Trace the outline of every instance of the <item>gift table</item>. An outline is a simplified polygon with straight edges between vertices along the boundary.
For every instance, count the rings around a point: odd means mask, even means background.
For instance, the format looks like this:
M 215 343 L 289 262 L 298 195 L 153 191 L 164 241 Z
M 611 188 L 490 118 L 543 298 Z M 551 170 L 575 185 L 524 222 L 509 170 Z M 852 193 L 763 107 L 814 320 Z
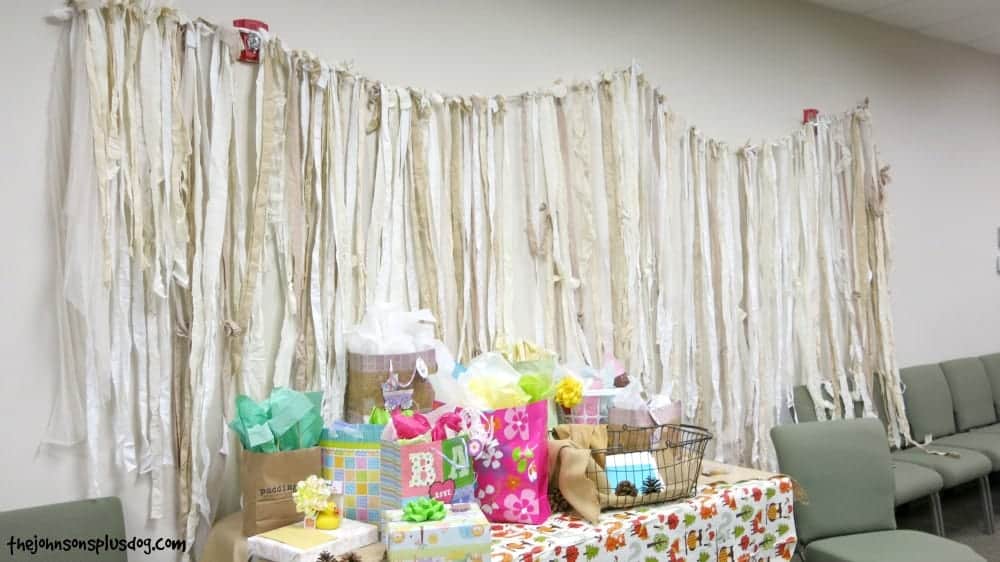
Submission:
M 699 494 L 688 500 L 630 510 L 603 512 L 599 524 L 593 525 L 573 515 L 555 514 L 543 525 L 492 524 L 491 560 L 499 562 L 525 562 L 556 561 L 581 562 L 630 561 L 738 562 L 764 560 L 791 560 L 797 543 L 792 512 L 792 483 L 787 477 L 744 468 L 723 465 L 706 460 L 703 464 L 703 473 L 724 470 L 723 474 L 703 475 L 699 481 Z M 247 539 L 240 534 L 240 512 L 221 521 L 213 528 L 201 559 L 205 562 L 245 562 L 247 558 Z M 383 560 L 384 545 L 375 544 L 356 551 L 366 561 Z
M 772 477 L 732 483 L 727 482 L 701 483 L 697 496 L 683 501 L 628 510 L 605 511 L 596 526 L 571 514 L 555 514 L 543 525 L 494 524 L 491 529 L 493 540 L 491 555 L 493 562 L 533 562 L 554 560 L 572 562 L 654 561 L 661 560 L 692 562 L 722 561 L 791 560 L 796 544 L 792 510 L 793 502 L 792 483 L 786 476 Z

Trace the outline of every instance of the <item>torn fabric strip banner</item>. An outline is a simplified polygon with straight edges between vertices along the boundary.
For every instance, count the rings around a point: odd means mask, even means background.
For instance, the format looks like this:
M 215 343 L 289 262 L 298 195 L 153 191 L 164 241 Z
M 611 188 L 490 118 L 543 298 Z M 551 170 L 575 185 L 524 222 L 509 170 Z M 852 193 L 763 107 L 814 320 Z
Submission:
M 572 362 L 598 363 L 611 352 L 649 389 L 682 401 L 686 420 L 713 429 L 710 456 L 732 463 L 775 466 L 767 431 L 787 415 L 792 385 L 806 384 L 823 419 L 884 411 L 893 443 L 909 439 L 895 358 L 888 286 L 890 249 L 885 216 L 887 176 L 878 159 L 867 105 L 810 123 L 784 138 L 737 148 L 707 137 L 673 113 L 636 65 L 586 81 L 509 96 L 453 96 L 384 84 L 266 37 L 259 66 L 239 63 L 234 30 L 128 1 L 77 9 L 69 15 L 54 107 L 53 203 L 59 222 L 59 318 L 63 380 L 49 431 L 52 444 L 87 443 L 89 493 L 102 493 L 96 467 L 107 461 L 150 482 L 150 517 L 167 517 L 165 486 L 176 474 L 180 515 L 190 545 L 213 521 L 230 438 L 223 424 L 237 391 L 261 400 L 277 385 L 324 392 L 323 415 L 329 423 L 342 415 L 347 353 L 343 333 L 375 301 L 431 310 L 439 337 L 462 361 L 492 348 L 497 338 L 529 338 Z

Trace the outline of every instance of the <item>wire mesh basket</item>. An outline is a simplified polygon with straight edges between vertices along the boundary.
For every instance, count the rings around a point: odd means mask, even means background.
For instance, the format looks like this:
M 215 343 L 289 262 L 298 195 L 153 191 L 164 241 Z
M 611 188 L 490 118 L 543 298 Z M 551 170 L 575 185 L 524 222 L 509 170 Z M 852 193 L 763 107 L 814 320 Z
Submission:
M 608 423 L 608 414 L 614 398 L 620 389 L 613 388 L 611 389 L 593 389 L 584 391 L 583 396 L 579 404 L 571 408 L 557 407 L 557 416 L 560 424 L 580 424 L 595 425 Z
M 690 497 L 695 494 L 705 448 L 712 435 L 708 430 L 696 426 L 677 424 L 669 424 L 650 427 L 608 426 L 608 448 L 591 450 L 595 461 L 587 468 L 587 476 L 597 483 L 600 507 L 617 509 L 670 501 Z

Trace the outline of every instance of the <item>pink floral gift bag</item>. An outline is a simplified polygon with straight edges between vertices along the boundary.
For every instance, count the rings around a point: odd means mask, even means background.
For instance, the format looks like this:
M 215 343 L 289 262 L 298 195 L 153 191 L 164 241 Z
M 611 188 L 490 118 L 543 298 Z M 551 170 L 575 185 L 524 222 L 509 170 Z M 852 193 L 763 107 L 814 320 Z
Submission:
M 540 524 L 546 521 L 551 513 L 547 495 L 548 472 L 547 455 L 547 438 L 548 404 L 544 399 L 525 406 L 501 409 L 486 414 L 492 424 L 494 441 L 488 445 L 475 464 L 477 483 L 477 497 L 482 511 L 491 522 L 502 523 Z

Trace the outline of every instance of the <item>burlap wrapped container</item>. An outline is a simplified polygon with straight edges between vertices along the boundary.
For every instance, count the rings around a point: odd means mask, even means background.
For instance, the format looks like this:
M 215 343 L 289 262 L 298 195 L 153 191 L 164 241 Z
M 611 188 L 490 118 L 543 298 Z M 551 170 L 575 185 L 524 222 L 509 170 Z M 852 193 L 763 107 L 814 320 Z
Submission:
M 434 405 L 434 390 L 429 380 L 414 374 L 418 359 L 422 359 L 427 368 L 428 375 L 433 376 L 437 370 L 436 355 L 433 347 L 423 351 L 411 353 L 379 355 L 348 353 L 348 375 L 345 396 L 345 420 L 351 423 L 365 423 L 374 406 L 383 407 L 382 384 L 387 381 L 391 373 L 396 373 L 399 380 L 404 383 L 413 378 L 408 387 L 413 390 L 414 408 L 420 410 L 430 410 Z

